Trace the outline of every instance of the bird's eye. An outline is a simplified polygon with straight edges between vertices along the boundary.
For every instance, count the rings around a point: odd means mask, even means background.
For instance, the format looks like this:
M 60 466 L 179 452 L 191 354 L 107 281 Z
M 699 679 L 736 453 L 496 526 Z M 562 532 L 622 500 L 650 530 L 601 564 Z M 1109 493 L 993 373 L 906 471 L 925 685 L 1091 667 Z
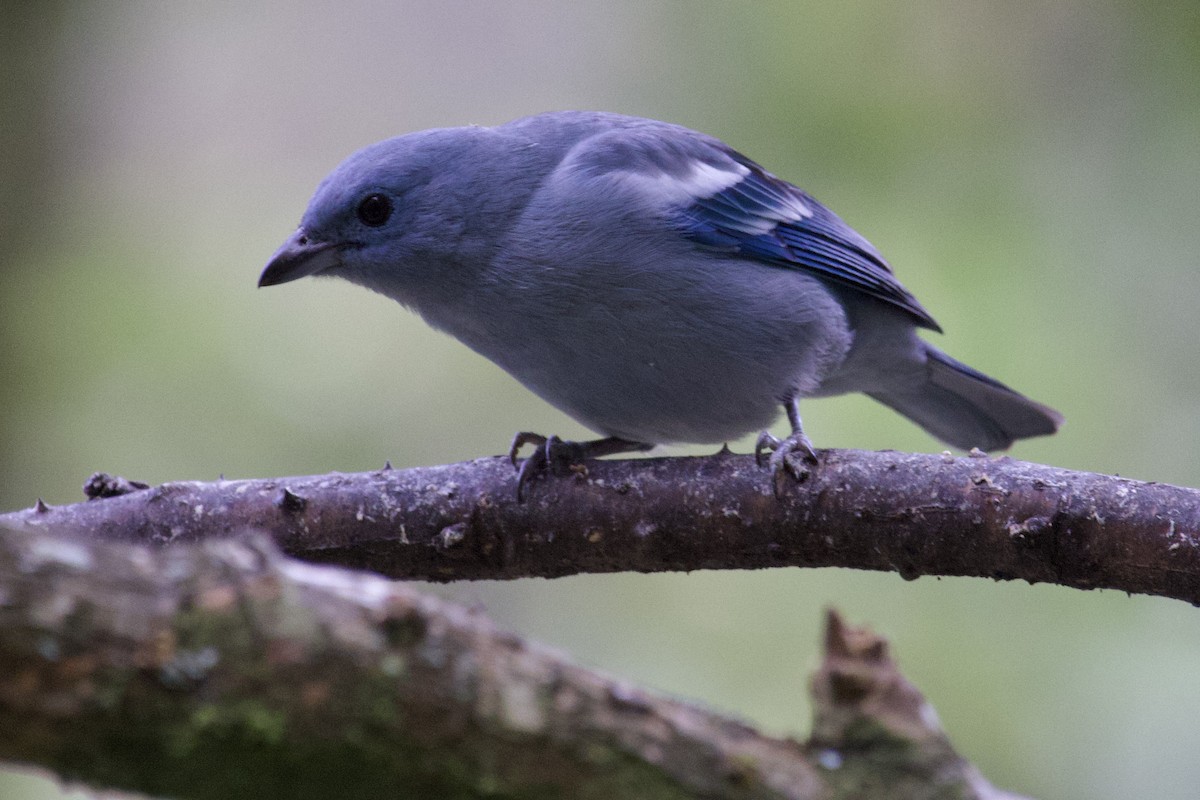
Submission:
M 359 204 L 356 211 L 359 220 L 366 225 L 373 227 L 379 227 L 386 223 L 390 217 L 393 209 L 391 201 L 386 195 L 379 193 L 373 193 L 366 196 Z

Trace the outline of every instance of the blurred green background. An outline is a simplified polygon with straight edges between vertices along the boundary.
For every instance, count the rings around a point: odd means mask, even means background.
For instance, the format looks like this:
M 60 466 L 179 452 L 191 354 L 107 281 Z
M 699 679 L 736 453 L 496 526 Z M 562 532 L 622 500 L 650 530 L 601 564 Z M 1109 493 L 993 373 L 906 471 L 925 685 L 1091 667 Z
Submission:
M 349 152 L 378 139 L 424 127 L 499 122 L 545 109 L 592 108 L 663 118 L 715 134 L 828 204 L 877 245 L 947 332 L 936 340 L 952 354 L 1066 413 L 1062 434 L 1017 445 L 1013 456 L 1066 467 L 1200 486 L 1200 316 L 1200 7 L 1194 2 L 994 2 L 692 3 L 657 0 L 586 2 L 440 3 L 159 4 L 146 2 L 2 4 L 0 144 L 0 510 L 81 500 L 80 484 L 95 469 L 147 481 L 255 477 L 441 463 L 502 451 L 515 429 L 588 435 L 491 365 L 389 301 L 338 281 L 305 281 L 261 292 L 253 287 L 265 260 L 296 224 L 316 183 Z M 833 604 L 891 637 L 905 672 L 928 694 L 957 745 L 995 784 L 1043 798 L 1196 798 L 1200 778 L 1200 611 L 1175 601 L 975 580 L 902 580 L 894 574 L 782 570 L 657 576 L 625 575 L 451 586 L 437 591 L 484 606 L 501 623 L 612 673 L 743 717 L 774 733 L 807 733 L 806 673 L 815 665 L 822 607 Z M 807 402 L 804 422 L 818 446 L 941 451 L 936 441 L 862 396 Z M 0 798 L 42 796 L 53 785 L 26 773 L 0 775 Z

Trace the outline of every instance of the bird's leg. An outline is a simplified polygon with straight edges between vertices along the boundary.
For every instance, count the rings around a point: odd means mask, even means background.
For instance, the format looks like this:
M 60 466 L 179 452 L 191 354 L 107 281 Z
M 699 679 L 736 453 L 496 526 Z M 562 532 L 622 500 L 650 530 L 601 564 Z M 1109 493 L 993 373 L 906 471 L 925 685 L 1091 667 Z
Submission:
M 755 458 L 759 466 L 769 466 L 772 473 L 775 490 L 778 495 L 781 489 L 781 477 L 789 472 L 796 481 L 803 481 L 808 475 L 808 469 L 799 465 L 790 457 L 798 451 L 805 461 L 815 465 L 818 461 L 816 453 L 811 442 L 803 430 L 798 408 L 798 398 L 792 397 L 785 400 L 784 405 L 793 432 L 785 439 L 781 440 L 764 430 L 757 439 L 755 449 Z M 764 454 L 770 450 L 769 458 L 764 462 Z
M 536 449 L 518 468 L 517 500 L 523 501 L 525 487 L 541 472 L 551 472 L 559 475 L 568 473 L 573 466 L 582 464 L 585 460 L 622 453 L 646 451 L 653 448 L 653 444 L 638 442 L 615 437 L 580 442 L 563 440 L 553 435 L 548 437 L 528 432 L 519 432 L 514 436 L 509 453 L 509 459 L 516 468 L 518 451 L 526 444 L 533 444 Z

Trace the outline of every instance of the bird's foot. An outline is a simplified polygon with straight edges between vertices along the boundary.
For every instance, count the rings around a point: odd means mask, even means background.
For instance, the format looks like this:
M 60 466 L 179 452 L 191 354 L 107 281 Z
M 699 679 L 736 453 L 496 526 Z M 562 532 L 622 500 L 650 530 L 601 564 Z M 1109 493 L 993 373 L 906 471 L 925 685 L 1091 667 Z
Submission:
M 548 437 L 530 432 L 518 432 L 513 438 L 509 452 L 509 460 L 518 471 L 517 490 L 517 502 L 523 501 L 526 487 L 539 474 L 550 472 L 561 475 L 568 471 L 573 463 L 582 463 L 585 457 L 580 451 L 580 443 L 565 441 L 554 435 Z M 527 444 L 533 445 L 535 449 L 531 455 L 518 465 L 518 451 Z
M 545 473 L 560 475 L 579 474 L 585 460 L 614 454 L 650 450 L 654 445 L 614 437 L 580 442 L 564 440 L 555 435 L 547 436 L 529 432 L 519 432 L 514 436 L 509 452 L 509 460 L 518 469 L 517 492 L 518 503 L 524 500 L 526 487 L 538 476 Z M 535 445 L 534 452 L 518 466 L 517 456 L 520 449 L 527 444 Z
M 769 467 L 772 474 L 774 492 L 778 496 L 782 495 L 788 474 L 796 482 L 803 482 L 810 474 L 809 466 L 815 466 L 819 461 L 810 439 L 798 429 L 782 441 L 767 431 L 761 432 L 756 442 L 754 454 L 757 464 L 761 467 Z M 763 457 L 769 452 L 769 457 Z

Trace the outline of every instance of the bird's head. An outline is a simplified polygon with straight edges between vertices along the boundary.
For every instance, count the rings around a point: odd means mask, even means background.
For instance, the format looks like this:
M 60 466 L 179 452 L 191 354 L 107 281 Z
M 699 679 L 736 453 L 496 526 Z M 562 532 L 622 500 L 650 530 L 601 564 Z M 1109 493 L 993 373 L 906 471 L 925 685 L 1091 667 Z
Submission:
M 349 157 L 320 183 L 297 229 L 274 254 L 259 278 L 258 286 L 272 286 L 312 275 L 341 277 L 383 293 L 407 304 L 416 302 L 423 289 L 455 280 L 453 275 L 481 262 L 502 224 L 504 202 L 489 201 L 487 190 L 496 183 L 487 179 L 488 168 L 509 151 L 494 141 L 489 128 L 434 129 L 390 139 L 368 146 Z

